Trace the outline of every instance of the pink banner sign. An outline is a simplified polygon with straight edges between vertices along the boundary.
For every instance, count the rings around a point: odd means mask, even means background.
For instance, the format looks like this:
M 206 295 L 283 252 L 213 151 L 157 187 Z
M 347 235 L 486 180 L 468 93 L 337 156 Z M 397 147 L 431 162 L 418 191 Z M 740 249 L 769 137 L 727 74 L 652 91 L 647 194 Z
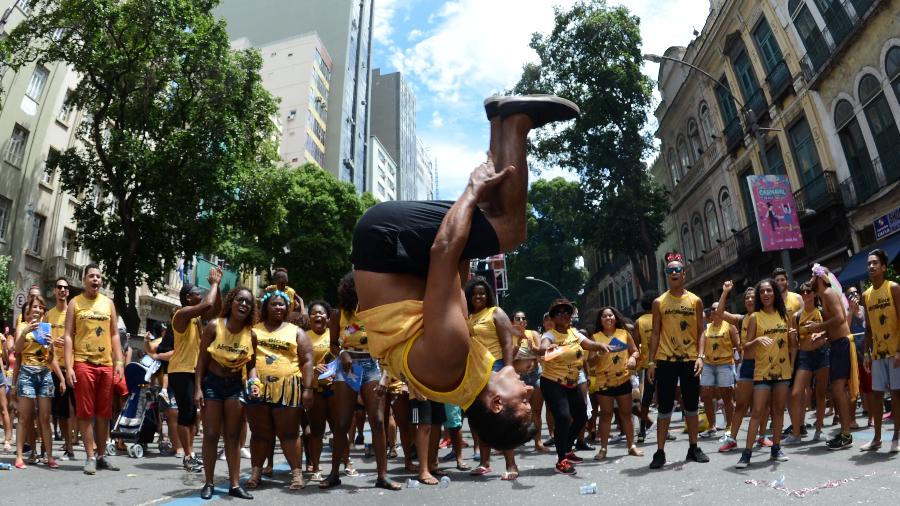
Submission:
M 756 218 L 762 251 L 774 251 L 803 248 L 804 245 L 795 202 L 788 177 L 783 175 L 772 175 L 758 176 L 746 176 L 751 193 L 751 197 Z

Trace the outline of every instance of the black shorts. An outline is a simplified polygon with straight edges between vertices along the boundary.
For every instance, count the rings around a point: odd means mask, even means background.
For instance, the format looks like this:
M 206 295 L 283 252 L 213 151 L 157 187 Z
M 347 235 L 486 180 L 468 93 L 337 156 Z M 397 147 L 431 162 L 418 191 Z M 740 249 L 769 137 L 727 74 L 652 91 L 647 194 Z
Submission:
M 630 378 L 623 383 L 619 385 L 608 388 L 602 389 L 598 391 L 599 395 L 613 397 L 618 397 L 624 395 L 630 395 L 632 391 L 632 387 Z
M 851 373 L 851 368 L 850 339 L 846 338 L 839 338 L 829 342 L 830 348 L 830 370 L 829 377 L 831 381 L 844 380 L 849 380 Z
M 353 233 L 351 259 L 354 269 L 384 273 L 406 273 L 426 278 L 430 260 L 430 250 L 442 221 L 452 205 L 453 201 L 388 201 L 373 206 L 359 220 Z M 499 241 L 496 232 L 480 209 L 476 209 L 473 215 L 469 237 L 460 260 L 488 257 L 500 253 Z
M 169 390 L 174 396 L 178 412 L 178 424 L 187 427 L 194 425 L 196 418 L 196 409 L 194 400 L 195 386 L 195 374 L 187 372 L 168 373 Z
M 443 403 L 431 401 L 421 401 L 414 399 L 409 399 L 409 411 L 410 423 L 415 425 L 419 424 L 434 425 L 438 425 L 443 424 L 446 420 L 446 415 Z
M 54 387 L 54 397 L 52 398 L 51 411 L 52 416 L 61 419 L 66 419 L 74 415 L 74 407 L 75 403 L 74 394 L 74 388 L 67 386 L 65 393 L 61 393 L 59 378 L 54 373 L 52 376 Z

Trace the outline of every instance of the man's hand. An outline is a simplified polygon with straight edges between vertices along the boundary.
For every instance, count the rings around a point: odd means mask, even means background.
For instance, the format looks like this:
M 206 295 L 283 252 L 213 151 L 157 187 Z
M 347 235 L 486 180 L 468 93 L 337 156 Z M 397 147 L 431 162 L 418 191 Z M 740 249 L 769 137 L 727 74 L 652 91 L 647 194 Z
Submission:
M 195 388 L 194 398 L 195 404 L 195 405 L 201 408 L 205 407 L 204 406 L 204 401 L 202 391 L 200 387 L 199 386 Z
M 209 285 L 218 284 L 221 280 L 223 275 L 222 271 L 220 267 L 216 267 L 209 270 L 208 281 Z
M 504 179 L 517 169 L 512 166 L 508 166 L 497 172 L 489 155 L 488 160 L 474 169 L 470 176 L 469 185 L 475 197 L 480 201 L 496 186 Z
M 723 283 L 723 287 L 722 288 L 724 292 L 729 292 L 733 289 L 734 283 L 730 280 L 728 280 Z
M 314 401 L 314 392 L 312 388 L 307 389 L 305 387 L 302 392 L 301 397 L 302 404 L 304 409 L 309 410 L 312 408 Z
M 759 344 L 764 347 L 768 347 L 772 345 L 775 341 L 769 337 L 765 336 L 761 336 L 755 339 L 755 341 Z
M 655 372 L 656 366 L 654 365 L 648 365 L 647 372 L 647 377 L 650 382 L 653 383 L 655 382 Z
M 823 322 L 815 322 L 811 321 L 804 324 L 804 328 L 808 330 L 809 332 L 813 333 L 817 333 L 825 330 L 825 326 Z
M 114 375 L 113 379 L 114 383 L 119 381 L 120 379 L 124 377 L 124 366 L 121 361 L 117 361 L 114 368 Z
M 66 370 L 67 383 L 73 388 L 77 381 L 75 374 L 71 367 Z

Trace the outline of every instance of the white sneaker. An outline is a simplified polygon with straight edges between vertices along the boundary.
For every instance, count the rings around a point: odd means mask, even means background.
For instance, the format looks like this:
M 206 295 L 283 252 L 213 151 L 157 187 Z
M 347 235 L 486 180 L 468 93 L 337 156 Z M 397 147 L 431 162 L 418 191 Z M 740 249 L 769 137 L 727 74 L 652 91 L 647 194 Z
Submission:
M 249 459 L 252 457 L 248 448 L 242 448 L 241 451 L 241 457 L 245 459 Z
M 817 429 L 814 434 L 814 436 L 812 440 L 816 442 L 820 442 L 822 439 L 823 433 L 822 431 Z
M 897 439 L 893 439 L 891 443 L 890 453 L 896 453 L 900 452 L 900 440 Z
M 222 449 L 220 450 L 219 450 L 217 458 L 220 461 L 225 461 L 226 459 L 225 455 L 225 451 L 226 450 Z
M 802 438 L 800 437 L 795 436 L 792 434 L 783 438 L 781 442 L 786 445 L 791 445 L 798 444 L 802 442 Z
M 876 451 L 880 449 L 883 443 L 879 440 L 877 441 L 871 441 L 864 444 L 860 447 L 860 451 L 864 452 L 869 451 Z
M 717 428 L 711 428 L 699 434 L 700 438 L 709 438 L 714 437 L 716 436 L 718 432 Z

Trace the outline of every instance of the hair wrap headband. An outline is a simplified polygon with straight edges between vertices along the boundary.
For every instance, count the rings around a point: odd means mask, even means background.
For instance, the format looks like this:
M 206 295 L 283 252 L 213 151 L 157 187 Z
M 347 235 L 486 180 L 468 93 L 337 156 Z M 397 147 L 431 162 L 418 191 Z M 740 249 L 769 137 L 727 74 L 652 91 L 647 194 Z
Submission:
M 267 300 L 273 296 L 278 296 L 284 299 L 286 303 L 290 303 L 290 299 L 286 293 L 282 291 L 278 290 L 274 290 L 265 293 L 261 299 L 261 304 L 265 304 Z

